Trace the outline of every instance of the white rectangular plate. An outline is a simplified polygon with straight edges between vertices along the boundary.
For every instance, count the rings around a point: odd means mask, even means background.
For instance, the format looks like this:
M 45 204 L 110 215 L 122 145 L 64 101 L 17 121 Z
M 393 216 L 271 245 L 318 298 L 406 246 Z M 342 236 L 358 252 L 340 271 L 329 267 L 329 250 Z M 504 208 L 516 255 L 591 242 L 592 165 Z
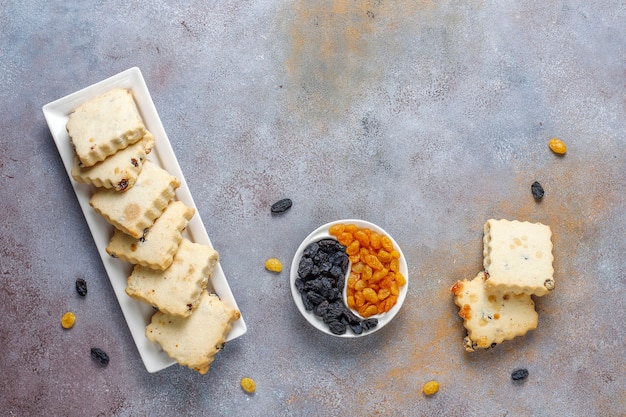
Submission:
M 155 163 L 179 179 L 181 184 L 176 193 L 176 199 L 197 210 L 185 232 L 186 237 L 195 242 L 213 247 L 208 236 L 155 107 L 140 70 L 135 67 L 125 71 L 43 106 L 43 112 L 91 232 L 109 278 L 140 355 L 148 372 L 156 372 L 176 363 L 158 345 L 149 341 L 145 336 L 145 328 L 149 323 L 154 312 L 152 307 L 144 303 L 131 299 L 125 292 L 127 278 L 132 270 L 132 265 L 112 257 L 105 251 L 113 232 L 113 227 L 94 211 L 88 203 L 95 189 L 93 186 L 76 182 L 71 175 L 71 170 L 74 163 L 74 152 L 66 128 L 69 114 L 82 103 L 114 88 L 125 88 L 131 90 L 147 128 L 155 137 L 155 146 L 147 158 Z M 238 309 L 237 305 L 219 262 L 210 280 L 209 284 L 225 303 Z M 230 341 L 244 334 L 247 328 L 242 316 L 234 325 L 227 338 Z

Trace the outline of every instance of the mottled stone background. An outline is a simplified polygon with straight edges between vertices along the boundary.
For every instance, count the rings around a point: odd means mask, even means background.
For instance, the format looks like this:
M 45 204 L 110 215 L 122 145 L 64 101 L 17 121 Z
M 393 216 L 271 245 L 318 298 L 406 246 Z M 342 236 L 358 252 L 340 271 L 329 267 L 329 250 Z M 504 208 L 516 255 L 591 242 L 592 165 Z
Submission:
M 624 294 L 626 287 L 626 4 L 622 1 L 392 1 L 366 0 L 81 2 L 0 0 L 0 368 L 0 414 L 8 416 L 141 416 L 145 415 L 226 416 L 626 416 L 626 343 Z M 176 365 L 149 375 L 138 354 L 41 111 L 42 105 L 134 66 L 140 67 L 204 222 L 248 326 L 248 332 L 225 347 L 206 376 Z M 352 340 L 330 338 L 308 325 L 292 303 L 288 281 L 290 260 L 305 235 L 325 222 L 345 218 L 360 218 L 382 225 L 401 244 L 409 264 L 410 288 L 404 307 L 392 323 L 370 337 Z M 553 228 L 556 291 L 536 301 L 540 326 L 525 337 L 470 355 L 462 349 L 463 327 L 449 291 L 456 279 L 471 278 L 482 268 L 482 224 L 491 217 L 545 222 Z M 98 344 L 112 356 L 110 366 L 101 369 L 89 357 L 89 346 Z M 294 199 L 293 209 L 281 217 L 270 216 L 269 205 L 284 196 Z M 546 146 L 553 135 L 566 141 L 569 153 L 557 158 Z M 267 257 L 279 257 L 287 267 L 278 276 L 263 269 Z M 79 317 L 73 330 L 63 331 L 58 320 L 67 309 Z M 432 378 L 442 383 L 440 393 L 426 399 L 420 387 Z M 89 281 L 89 296 L 79 299 L 72 286 L 79 275 Z M 241 390 L 239 380 L 246 375 L 256 379 L 258 390 L 252 397 Z M 523 385 L 512 384 L 510 372 L 524 366 L 531 374 Z M 540 204 L 533 200 L 529 186 L 538 179 L 547 192 Z

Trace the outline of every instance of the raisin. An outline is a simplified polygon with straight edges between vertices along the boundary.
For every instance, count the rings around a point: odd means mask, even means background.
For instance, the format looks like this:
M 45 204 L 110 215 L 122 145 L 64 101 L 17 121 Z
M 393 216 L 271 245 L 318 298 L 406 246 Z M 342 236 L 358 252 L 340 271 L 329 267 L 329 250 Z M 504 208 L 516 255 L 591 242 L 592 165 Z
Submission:
M 424 385 L 422 390 L 425 395 L 430 396 L 438 392 L 439 388 L 439 383 L 433 380 L 428 382 Z
M 86 296 L 87 294 L 87 285 L 85 280 L 81 278 L 76 279 L 75 287 L 76 285 L 76 290 L 80 296 Z
M 329 323 L 329 328 L 332 333 L 338 335 L 345 334 L 347 329 L 345 324 L 342 323 L 338 321 L 334 321 Z
M 565 143 L 561 140 L 557 138 L 551 138 L 549 142 L 549 146 L 552 151 L 556 154 L 561 155 L 565 154 L 567 150 Z
M 314 314 L 318 316 L 319 317 L 323 317 L 326 313 L 328 308 L 329 302 L 326 300 L 324 300 L 314 308 Z
M 255 392 L 256 390 L 256 385 L 255 381 L 251 378 L 247 377 L 243 377 L 240 382 L 242 389 L 246 392 L 251 394 Z
M 301 292 L 301 298 L 305 308 L 308 311 L 310 311 L 314 309 L 314 306 L 307 296 L 307 293 L 303 292 Z
M 531 188 L 532 194 L 534 198 L 539 200 L 539 199 L 543 198 L 544 194 L 544 190 L 540 183 L 536 181 L 531 185 Z
M 370 318 L 366 319 L 361 322 L 361 326 L 362 326 L 364 330 L 368 330 L 372 329 L 377 326 L 378 322 L 378 319 L 374 318 Z
M 76 318 L 75 314 L 71 312 L 67 312 L 62 316 L 61 323 L 63 328 L 68 329 L 72 328 L 75 322 Z
M 134 167 L 138 167 L 139 163 L 138 165 L 138 161 L 134 158 L 131 158 L 131 163 Z
M 109 357 L 102 349 L 98 348 L 91 348 L 91 357 L 98 362 L 103 366 L 107 366 L 109 362 Z
M 303 257 L 299 264 L 298 270 L 298 274 L 300 278 L 305 279 L 310 276 L 312 272 L 314 267 L 314 263 L 312 259 L 307 257 Z
M 278 201 L 274 203 L 271 207 L 271 212 L 274 213 L 282 213 L 290 209 L 292 205 L 292 200 L 288 198 L 286 198 Z
M 277 272 L 277 273 L 282 271 L 282 264 L 280 260 L 276 258 L 268 258 L 265 263 L 265 267 L 268 271 Z
M 528 376 L 529 375 L 529 371 L 528 370 L 524 368 L 514 370 L 511 374 L 511 377 L 513 381 L 521 381 L 525 380 Z
M 350 327 L 353 333 L 359 335 L 363 333 L 363 329 L 361 325 L 362 324 L 350 324 Z
M 316 292 L 312 291 L 309 291 L 307 294 L 307 298 L 310 300 L 313 305 L 318 305 L 322 302 L 323 302 L 325 298 L 320 294 Z
M 122 179 L 118 184 L 118 187 L 117 187 L 119 191 L 125 191 L 128 187 L 129 184 L 127 180 L 126 179 Z

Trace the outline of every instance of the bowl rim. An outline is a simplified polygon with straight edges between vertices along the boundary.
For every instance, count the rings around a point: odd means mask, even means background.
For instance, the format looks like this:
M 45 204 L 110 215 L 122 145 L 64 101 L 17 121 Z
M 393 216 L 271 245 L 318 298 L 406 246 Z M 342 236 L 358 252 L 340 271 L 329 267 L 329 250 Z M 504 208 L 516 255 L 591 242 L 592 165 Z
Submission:
M 297 249 L 292 259 L 290 273 L 290 288 L 293 300 L 301 314 L 307 322 L 320 331 L 331 336 L 343 338 L 358 338 L 373 334 L 383 328 L 397 315 L 405 301 L 408 291 L 409 281 L 408 268 L 404 254 L 400 246 L 388 232 L 381 227 L 368 221 L 350 218 L 329 222 L 320 226 L 310 233 L 302 242 Z M 329 228 L 336 224 L 354 224 L 361 228 L 367 228 L 374 230 L 387 236 L 391 239 L 395 249 L 400 253 L 400 271 L 404 276 L 406 280 L 406 284 L 400 288 L 400 292 L 397 302 L 389 312 L 372 316 L 372 318 L 378 318 L 378 325 L 374 328 L 359 335 L 352 333 L 349 329 L 346 333 L 339 335 L 332 333 L 324 322 L 311 311 L 306 310 L 302 301 L 300 293 L 295 286 L 295 281 L 298 276 L 297 271 L 302 254 L 305 248 L 311 243 L 327 238 L 336 239 L 334 236 L 330 235 Z M 346 305 L 345 295 L 346 293 L 345 285 L 342 294 L 342 299 Z M 346 275 L 346 286 L 347 284 L 347 277 L 350 272 L 351 262 Z M 359 317 L 362 317 L 353 310 L 349 309 Z

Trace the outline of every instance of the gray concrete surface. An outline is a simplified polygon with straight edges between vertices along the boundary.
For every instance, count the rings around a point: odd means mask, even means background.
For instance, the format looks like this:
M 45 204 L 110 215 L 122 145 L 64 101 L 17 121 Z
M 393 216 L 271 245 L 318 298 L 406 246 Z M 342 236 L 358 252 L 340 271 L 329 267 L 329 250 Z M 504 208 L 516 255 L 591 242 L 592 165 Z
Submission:
M 615 1 L 553 1 L 549 2 L 312 0 L 250 2 L 245 1 L 138 2 L 0 1 L 0 316 L 0 407 L 3 415 L 108 416 L 176 415 L 197 416 L 625 416 L 625 367 L 626 193 L 626 4 Z M 177 365 L 155 374 L 145 372 L 40 109 L 44 104 L 133 66 L 140 67 L 248 327 L 246 335 L 227 345 L 205 377 Z M 306 324 L 289 296 L 288 265 L 303 237 L 326 221 L 352 217 L 371 221 L 387 229 L 402 246 L 409 265 L 410 289 L 404 308 L 392 323 L 367 339 L 337 341 Z M 470 355 L 462 349 L 464 330 L 449 290 L 456 279 L 471 278 L 482 268 L 482 225 L 489 217 L 539 221 L 553 227 L 556 291 L 536 301 L 540 326 L 525 337 Z M 98 345 L 110 353 L 111 364 L 102 370 L 89 358 L 89 346 Z M 285 216 L 271 217 L 269 205 L 286 196 L 295 203 Z M 556 135 L 568 144 L 566 157 L 556 157 L 546 145 Z M 279 257 L 287 268 L 278 276 L 263 269 L 267 257 Z M 72 286 L 79 275 L 89 281 L 89 297 L 79 300 Z M 65 332 L 58 322 L 67 309 L 77 313 L 77 326 Z M 420 393 L 422 385 L 433 378 L 441 383 L 440 391 L 429 399 Z M 520 366 L 531 372 L 525 384 L 512 384 L 509 373 Z M 257 380 L 256 394 L 243 393 L 238 381 L 246 375 Z M 533 200 L 529 186 L 538 179 L 547 192 L 540 204 Z

